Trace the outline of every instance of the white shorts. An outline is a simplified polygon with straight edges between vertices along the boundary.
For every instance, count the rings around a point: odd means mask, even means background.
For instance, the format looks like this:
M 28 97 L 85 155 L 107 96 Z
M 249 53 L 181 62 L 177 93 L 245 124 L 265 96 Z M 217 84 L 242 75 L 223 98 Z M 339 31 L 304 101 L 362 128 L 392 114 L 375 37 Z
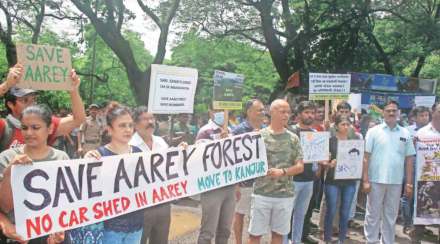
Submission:
M 240 187 L 240 198 L 238 202 L 236 204 L 236 208 L 235 212 L 241 214 L 245 215 L 249 215 L 250 211 L 251 203 L 251 199 L 253 191 L 253 187 Z
M 275 198 L 252 194 L 252 198 L 251 203 L 250 220 L 248 232 L 254 236 L 259 236 L 267 234 L 271 231 L 281 235 L 287 235 L 290 231 L 292 211 L 293 211 L 293 197 L 287 198 Z

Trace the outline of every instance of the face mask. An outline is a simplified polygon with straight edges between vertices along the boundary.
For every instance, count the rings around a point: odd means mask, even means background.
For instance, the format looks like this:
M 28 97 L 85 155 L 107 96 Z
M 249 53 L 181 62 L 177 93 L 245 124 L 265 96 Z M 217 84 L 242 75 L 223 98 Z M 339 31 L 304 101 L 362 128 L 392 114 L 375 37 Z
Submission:
M 222 126 L 224 122 L 224 112 L 216 112 L 218 113 L 214 113 L 214 118 L 213 120 L 217 125 Z

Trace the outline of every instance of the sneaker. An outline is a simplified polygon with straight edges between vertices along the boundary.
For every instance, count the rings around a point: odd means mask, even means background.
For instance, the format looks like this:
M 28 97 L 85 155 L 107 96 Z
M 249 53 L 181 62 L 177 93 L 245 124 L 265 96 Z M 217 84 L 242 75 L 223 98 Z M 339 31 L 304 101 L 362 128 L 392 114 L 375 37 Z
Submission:
M 312 236 L 308 235 L 308 236 L 302 239 L 302 243 L 303 242 L 307 244 L 319 244 L 319 240 Z

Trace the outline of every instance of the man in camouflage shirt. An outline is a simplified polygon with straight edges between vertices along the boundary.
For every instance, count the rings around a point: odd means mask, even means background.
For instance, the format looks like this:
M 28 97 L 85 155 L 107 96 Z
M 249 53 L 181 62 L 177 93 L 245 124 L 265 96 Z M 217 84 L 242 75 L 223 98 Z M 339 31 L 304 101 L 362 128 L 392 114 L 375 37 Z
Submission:
M 267 176 L 259 178 L 255 181 L 254 188 L 254 193 L 252 196 L 252 200 L 249 229 L 250 236 L 249 243 L 260 243 L 261 236 L 266 234 L 270 229 L 272 236 L 272 243 L 282 243 L 282 237 L 290 232 L 290 220 L 293 208 L 293 199 L 294 193 L 292 177 L 303 172 L 303 164 L 302 160 L 303 156 L 299 140 L 297 136 L 286 129 L 287 124 L 290 114 L 290 106 L 285 100 L 277 99 L 272 103 L 270 108 L 271 120 L 270 125 L 266 128 L 261 130 L 261 134 L 266 146 L 268 162 L 268 171 Z

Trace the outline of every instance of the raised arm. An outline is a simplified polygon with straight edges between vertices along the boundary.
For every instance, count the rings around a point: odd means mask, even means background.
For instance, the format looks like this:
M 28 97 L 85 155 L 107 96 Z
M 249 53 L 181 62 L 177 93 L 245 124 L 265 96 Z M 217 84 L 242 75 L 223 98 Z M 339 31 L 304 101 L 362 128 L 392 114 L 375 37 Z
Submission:
M 72 112 L 72 116 L 68 116 L 61 119 L 58 127 L 56 133 L 57 136 L 64 135 L 70 133 L 73 129 L 78 127 L 85 121 L 86 115 L 84 105 L 80 96 L 79 90 L 80 82 L 79 76 L 76 74 L 75 70 L 71 70 L 71 77 L 73 81 L 73 88 L 70 92 Z

